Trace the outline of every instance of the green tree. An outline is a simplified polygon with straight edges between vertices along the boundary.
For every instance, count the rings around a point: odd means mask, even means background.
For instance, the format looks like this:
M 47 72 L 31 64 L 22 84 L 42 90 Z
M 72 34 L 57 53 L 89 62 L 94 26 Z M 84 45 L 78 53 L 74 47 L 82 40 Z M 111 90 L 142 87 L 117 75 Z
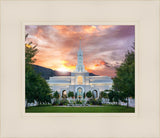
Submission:
M 120 98 L 119 92 L 114 91 L 110 90 L 108 94 L 109 101 L 112 102 L 116 102 L 118 105 Z
M 106 91 L 102 91 L 100 94 L 100 99 L 104 98 L 106 102 L 107 97 L 108 99 L 108 93 L 107 95 Z
M 77 93 L 75 93 L 75 97 L 77 100 Z
M 108 98 L 108 94 L 104 91 L 103 90 L 100 94 L 100 98 Z
M 90 98 L 92 97 L 92 92 L 90 91 L 89 90 L 86 94 L 87 97 Z
M 54 92 L 53 97 L 57 99 L 59 99 L 59 94 L 56 90 L 56 92 Z
M 85 99 L 86 95 L 85 96 L 85 91 L 83 94 L 83 99 Z
M 38 103 L 38 105 L 45 103 L 51 103 L 51 90 L 48 85 L 46 81 L 38 74 L 34 73 L 36 74 L 35 85 L 36 85 L 35 88 L 35 93 L 34 91 L 35 96 L 34 94 L 35 99 Z
M 74 95 L 74 92 L 70 91 L 69 90 L 68 97 L 72 97 L 73 99 Z
M 51 101 L 51 90 L 48 85 L 46 81 L 38 74 L 35 72 L 32 66 L 36 59 L 34 57 L 37 53 L 38 51 L 37 46 L 34 45 L 33 46 L 31 42 L 29 43 L 25 43 L 25 92 L 26 106 L 27 108 L 28 103 L 31 103 L 35 101 L 35 99 L 38 103 L 38 105 L 42 103 L 50 103 Z M 26 39 L 28 35 L 27 33 L 26 37 Z
M 129 105 L 128 101 L 129 97 L 133 97 L 134 99 L 135 95 L 135 54 L 134 49 L 131 51 L 127 51 L 129 52 L 125 55 L 125 59 L 124 61 L 119 68 L 116 69 L 117 75 L 114 79 L 113 77 L 114 86 L 113 84 L 113 89 L 121 94 L 121 98 L 124 99 L 125 97 L 127 101 L 127 107 L 129 106 L 128 103 Z

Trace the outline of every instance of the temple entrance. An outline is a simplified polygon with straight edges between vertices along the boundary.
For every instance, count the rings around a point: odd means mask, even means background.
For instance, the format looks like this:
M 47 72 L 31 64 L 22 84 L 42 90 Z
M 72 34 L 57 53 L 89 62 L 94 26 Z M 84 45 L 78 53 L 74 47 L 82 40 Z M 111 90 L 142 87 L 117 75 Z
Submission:
M 83 89 L 80 87 L 78 87 L 77 92 L 77 99 L 81 100 L 82 98 L 83 100 Z

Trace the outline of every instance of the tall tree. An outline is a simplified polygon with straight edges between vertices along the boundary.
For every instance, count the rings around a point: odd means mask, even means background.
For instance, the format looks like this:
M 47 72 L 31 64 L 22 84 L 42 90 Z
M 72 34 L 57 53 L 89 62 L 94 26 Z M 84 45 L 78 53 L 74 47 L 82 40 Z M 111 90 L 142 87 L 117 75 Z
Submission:
M 35 72 L 32 66 L 36 59 L 34 57 L 37 53 L 38 51 L 37 46 L 33 46 L 31 42 L 25 44 L 25 92 L 26 106 L 27 108 L 28 103 L 31 103 L 35 101 L 35 100 L 39 103 L 37 104 L 44 103 L 50 103 L 51 101 L 51 90 L 48 85 L 46 81 L 38 74 Z M 27 38 L 28 34 L 27 34 L 25 38 Z
M 118 92 L 121 93 L 121 97 L 125 97 L 127 101 L 127 107 L 129 106 L 128 99 L 129 101 L 129 97 L 133 97 L 134 99 L 135 95 L 135 54 L 134 47 L 132 50 L 128 51 L 126 55 L 125 54 L 125 59 L 124 61 L 118 69 L 117 67 L 117 76 L 114 78 L 113 79 L 114 84 L 113 85 L 113 89 Z

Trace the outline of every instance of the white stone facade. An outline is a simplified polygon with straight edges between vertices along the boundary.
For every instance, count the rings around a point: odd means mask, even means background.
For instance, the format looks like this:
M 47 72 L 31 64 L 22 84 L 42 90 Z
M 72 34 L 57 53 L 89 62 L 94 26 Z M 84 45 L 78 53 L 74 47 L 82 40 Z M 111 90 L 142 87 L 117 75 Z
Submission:
M 74 94 L 77 94 L 82 100 L 84 92 L 85 94 L 89 91 L 93 92 L 92 93 L 92 94 L 96 93 L 96 98 L 98 98 L 100 94 L 101 91 L 107 90 L 112 88 L 112 86 L 113 82 L 111 78 L 107 76 L 89 76 L 89 74 L 85 69 L 83 62 L 83 52 L 81 48 L 81 41 L 80 43 L 80 47 L 77 54 L 77 63 L 76 70 L 70 74 L 72 75 L 70 76 L 58 76 L 50 77 L 47 81 L 49 85 L 53 92 L 58 91 L 61 97 L 62 96 L 64 91 L 66 94 L 70 91 L 74 92 Z

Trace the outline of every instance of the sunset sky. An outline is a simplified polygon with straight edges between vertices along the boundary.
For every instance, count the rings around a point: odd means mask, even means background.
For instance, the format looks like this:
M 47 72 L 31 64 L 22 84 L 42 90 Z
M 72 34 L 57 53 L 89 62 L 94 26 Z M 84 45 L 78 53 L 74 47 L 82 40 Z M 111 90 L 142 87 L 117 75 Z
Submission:
M 75 70 L 75 68 L 77 61 L 77 52 L 79 48 L 80 38 L 81 36 L 81 45 L 83 52 L 83 56 L 85 68 L 88 72 L 98 75 L 114 77 L 116 75 L 115 68 L 119 66 L 123 62 L 124 58 L 126 52 L 132 48 L 135 37 L 135 27 L 132 25 L 125 25 L 121 26 L 115 25 L 74 25 L 65 25 L 67 26 L 61 25 L 26 25 L 25 30 L 29 35 L 27 39 L 28 42 L 32 41 L 34 45 L 36 44 L 39 51 L 35 57 L 37 59 L 35 64 L 55 70 L 61 71 L 65 72 L 66 70 L 70 72 Z

